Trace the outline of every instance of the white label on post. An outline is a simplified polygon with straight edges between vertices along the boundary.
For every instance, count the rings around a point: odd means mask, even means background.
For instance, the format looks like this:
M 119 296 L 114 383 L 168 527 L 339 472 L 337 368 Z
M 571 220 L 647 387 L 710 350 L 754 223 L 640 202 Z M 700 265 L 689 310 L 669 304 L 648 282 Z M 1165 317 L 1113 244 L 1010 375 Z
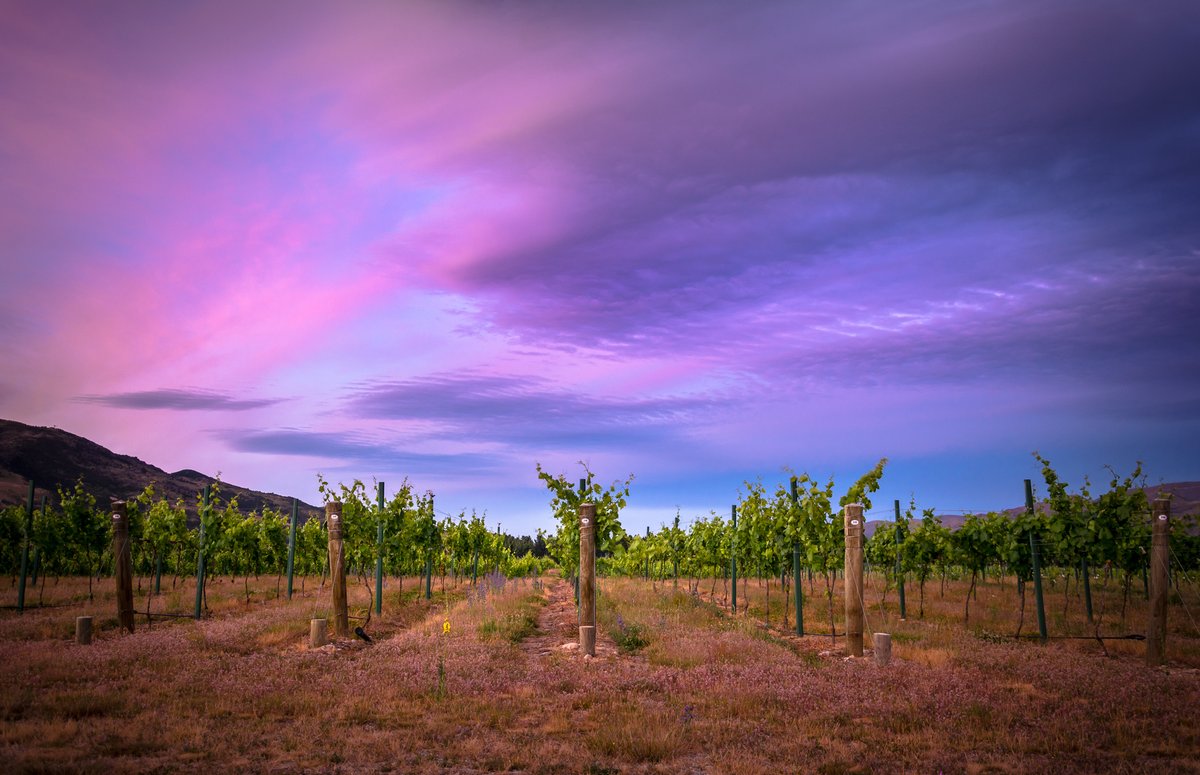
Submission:
M 116 513 L 112 514 L 112 519 L 115 521 L 119 521 L 121 518 L 120 514 Z
M 854 526 L 858 526 L 859 524 L 859 520 L 857 519 L 852 519 L 851 521 L 851 525 Z
M 1162 521 L 1166 521 L 1168 517 L 1167 516 L 1166 514 L 1161 514 L 1158 516 L 1158 520 Z
M 335 513 L 331 515 L 331 519 L 335 521 L 339 519 L 339 515 Z
M 581 520 L 581 524 L 585 526 L 589 524 L 590 524 L 590 520 L 587 518 L 582 518 Z

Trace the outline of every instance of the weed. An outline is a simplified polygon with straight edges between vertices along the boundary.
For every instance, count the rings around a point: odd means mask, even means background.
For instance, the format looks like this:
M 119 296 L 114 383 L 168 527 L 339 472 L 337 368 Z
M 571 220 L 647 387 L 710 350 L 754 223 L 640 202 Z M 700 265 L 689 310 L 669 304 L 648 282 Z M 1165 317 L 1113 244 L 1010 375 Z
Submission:
M 650 642 L 646 628 L 639 624 L 625 621 L 622 616 L 618 615 L 616 620 L 617 628 L 610 633 L 621 652 L 629 654 L 634 653 L 647 646 Z

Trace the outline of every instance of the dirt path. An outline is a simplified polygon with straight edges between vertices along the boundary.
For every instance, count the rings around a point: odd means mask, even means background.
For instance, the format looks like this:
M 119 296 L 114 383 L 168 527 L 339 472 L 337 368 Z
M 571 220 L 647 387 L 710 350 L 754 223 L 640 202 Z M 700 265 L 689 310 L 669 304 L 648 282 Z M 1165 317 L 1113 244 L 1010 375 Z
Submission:
M 522 651 L 531 656 L 547 656 L 554 653 L 577 654 L 579 637 L 577 609 L 575 605 L 573 585 L 557 576 L 543 576 L 543 594 L 547 601 L 539 616 L 537 633 L 522 641 Z M 616 658 L 618 651 L 615 643 L 602 627 L 597 627 L 596 658 Z

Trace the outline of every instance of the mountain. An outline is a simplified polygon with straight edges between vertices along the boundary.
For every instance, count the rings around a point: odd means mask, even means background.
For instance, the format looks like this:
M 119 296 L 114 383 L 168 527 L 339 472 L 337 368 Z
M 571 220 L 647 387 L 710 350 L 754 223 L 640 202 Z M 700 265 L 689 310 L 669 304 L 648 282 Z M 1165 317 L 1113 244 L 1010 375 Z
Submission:
M 197 495 L 205 485 L 215 482 L 214 478 L 190 469 L 168 473 L 135 457 L 115 453 L 87 439 L 56 428 L 37 427 L 0 419 L 0 506 L 26 503 L 30 479 L 35 483 L 35 501 L 39 502 L 44 494 L 53 502 L 57 502 L 57 488 L 70 489 L 81 477 L 86 491 L 96 497 L 98 507 L 105 508 L 111 499 L 130 499 L 140 494 L 147 484 L 154 483 L 156 497 L 166 497 L 171 503 L 181 498 L 189 513 L 194 516 Z M 290 497 L 252 490 L 221 481 L 220 490 L 223 499 L 238 498 L 239 507 L 245 512 L 270 508 L 290 515 L 292 501 Z M 321 510 L 317 507 L 300 501 L 301 520 Z

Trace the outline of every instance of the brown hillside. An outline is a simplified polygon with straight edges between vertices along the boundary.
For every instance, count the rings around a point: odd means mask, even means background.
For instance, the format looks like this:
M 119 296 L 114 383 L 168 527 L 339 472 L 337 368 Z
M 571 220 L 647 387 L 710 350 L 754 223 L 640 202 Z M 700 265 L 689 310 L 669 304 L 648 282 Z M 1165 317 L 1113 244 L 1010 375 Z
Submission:
M 135 457 L 115 453 L 87 439 L 56 428 L 37 427 L 0 419 L 0 506 L 25 503 L 27 497 L 29 480 L 35 483 L 35 501 L 44 495 L 56 502 L 58 487 L 70 488 L 81 478 L 87 491 L 94 495 L 102 508 L 112 499 L 128 499 L 136 496 L 152 482 L 157 496 L 164 496 L 171 501 L 182 499 L 190 514 L 194 515 L 197 495 L 205 485 L 215 482 L 214 478 L 192 470 L 168 473 Z M 225 499 L 237 497 L 240 508 L 247 512 L 267 507 L 290 514 L 292 498 L 281 495 L 256 491 L 221 481 L 220 490 Z M 299 506 L 302 519 L 318 511 L 317 507 L 301 502 Z

